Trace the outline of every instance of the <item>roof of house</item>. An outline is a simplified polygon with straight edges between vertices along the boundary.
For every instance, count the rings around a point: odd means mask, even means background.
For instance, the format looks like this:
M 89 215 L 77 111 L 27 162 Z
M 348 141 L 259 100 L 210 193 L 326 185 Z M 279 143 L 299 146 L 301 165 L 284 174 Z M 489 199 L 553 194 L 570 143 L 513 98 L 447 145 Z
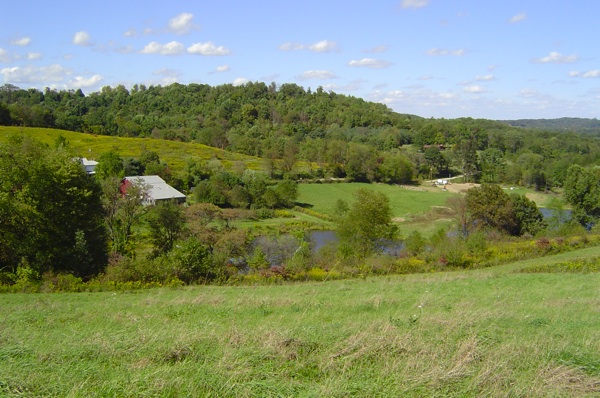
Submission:
M 133 184 L 141 184 L 148 187 L 148 195 L 151 200 L 178 199 L 186 198 L 186 195 L 180 192 L 166 183 L 160 176 L 131 176 L 124 179 Z

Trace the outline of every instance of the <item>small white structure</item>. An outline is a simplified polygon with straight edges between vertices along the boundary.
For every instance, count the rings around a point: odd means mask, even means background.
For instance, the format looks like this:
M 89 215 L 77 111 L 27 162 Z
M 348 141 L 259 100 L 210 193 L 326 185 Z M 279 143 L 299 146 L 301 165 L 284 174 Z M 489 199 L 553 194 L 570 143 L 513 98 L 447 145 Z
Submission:
M 79 159 L 85 169 L 88 175 L 92 175 L 96 174 L 95 169 L 98 164 L 98 162 L 93 160 L 90 160 L 84 157 Z
M 126 177 L 122 180 L 121 187 L 121 192 L 125 195 L 128 185 L 139 185 L 146 188 L 145 196 L 143 200 L 143 205 L 152 205 L 161 200 L 174 200 L 180 203 L 186 202 L 186 195 L 180 192 L 168 184 L 159 176 L 154 175 L 152 176 L 134 176 Z

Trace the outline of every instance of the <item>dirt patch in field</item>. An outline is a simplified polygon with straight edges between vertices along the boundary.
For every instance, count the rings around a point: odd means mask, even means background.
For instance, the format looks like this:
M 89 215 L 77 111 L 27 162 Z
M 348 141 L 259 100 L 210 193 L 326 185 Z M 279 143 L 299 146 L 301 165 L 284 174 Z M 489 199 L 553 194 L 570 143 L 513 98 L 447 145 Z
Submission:
M 475 187 L 477 187 L 481 184 L 469 183 L 450 183 L 446 185 L 436 185 L 436 188 L 441 190 L 445 188 L 448 192 L 455 193 L 463 193 L 467 191 L 469 189 Z

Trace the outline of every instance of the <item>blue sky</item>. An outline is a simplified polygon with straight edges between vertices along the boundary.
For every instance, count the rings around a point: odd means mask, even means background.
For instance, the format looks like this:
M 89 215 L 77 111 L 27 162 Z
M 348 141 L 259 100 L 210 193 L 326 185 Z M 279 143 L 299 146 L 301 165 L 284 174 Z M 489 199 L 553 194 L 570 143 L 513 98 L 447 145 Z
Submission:
M 384 103 L 397 112 L 437 118 L 469 117 L 496 119 L 577 117 L 598 118 L 600 111 L 600 23 L 600 0 L 549 1 L 541 0 L 378 0 L 371 1 L 283 0 L 141 1 L 137 0 L 69 1 L 0 0 L 0 84 L 13 84 L 22 88 L 82 89 L 86 94 L 100 90 L 103 86 L 166 85 L 173 83 L 240 84 L 251 81 L 295 83 L 314 90 L 321 85 L 326 90 Z

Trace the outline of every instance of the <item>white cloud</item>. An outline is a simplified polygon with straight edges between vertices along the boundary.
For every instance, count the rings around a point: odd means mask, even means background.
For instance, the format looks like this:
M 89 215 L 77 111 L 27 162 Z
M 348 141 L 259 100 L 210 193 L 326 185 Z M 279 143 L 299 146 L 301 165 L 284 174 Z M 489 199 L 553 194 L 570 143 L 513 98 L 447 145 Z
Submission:
M 287 42 L 279 46 L 279 48 L 282 51 L 286 51 L 301 50 L 305 48 L 305 46 L 301 44 L 297 43 L 296 43 Z
M 238 78 L 237 78 L 231 83 L 235 86 L 240 86 L 245 84 L 249 82 L 249 79 L 242 77 Z
M 31 42 L 31 38 L 29 37 L 22 37 L 11 41 L 11 44 L 18 46 L 26 46 L 30 44 Z
M 466 86 L 463 90 L 463 92 L 471 94 L 479 94 L 484 93 L 487 91 L 482 86 L 476 85 L 472 85 L 470 86 Z
M 309 46 L 309 50 L 316 52 L 328 52 L 333 51 L 337 49 L 337 45 L 335 42 L 327 40 L 323 40 L 313 44 Z
M 397 108 L 399 112 L 405 112 L 415 107 L 415 103 L 421 108 L 437 109 L 456 104 L 457 95 L 449 92 L 437 92 L 421 87 L 417 87 L 409 91 L 398 90 L 394 90 L 386 92 L 376 91 L 372 96 L 372 100 Z
M 170 42 L 164 45 L 153 41 L 145 46 L 141 53 L 146 54 L 174 55 L 178 55 L 182 53 L 184 49 L 184 45 L 176 41 Z
M 67 83 L 67 87 L 75 89 L 78 88 L 86 88 L 95 86 L 103 80 L 103 77 L 99 75 L 93 75 L 92 77 L 86 78 L 79 76 L 76 77 L 72 80 Z
M 327 40 L 323 40 L 316 43 L 308 45 L 297 43 L 287 42 L 279 46 L 279 49 L 282 51 L 309 50 L 315 52 L 329 52 L 334 51 L 338 49 L 337 43 Z
M 216 72 L 226 72 L 230 70 L 230 66 L 228 65 L 221 65 L 216 68 Z
M 496 80 L 495 76 L 493 74 L 489 74 L 487 75 L 480 75 L 476 76 L 475 80 L 478 81 L 491 81 Z
M 537 63 L 553 63 L 558 64 L 573 63 L 579 60 L 579 56 L 575 54 L 569 55 L 564 55 L 557 52 L 551 52 L 549 55 L 541 58 L 533 59 L 532 62 Z
M 596 78 L 600 77 L 600 70 L 591 70 L 586 72 L 574 71 L 568 72 L 571 77 L 592 78 Z
M 81 46 L 90 46 L 91 44 L 91 38 L 89 34 L 88 33 L 84 31 L 79 31 L 81 32 L 76 32 L 72 40 L 73 44 Z
M 426 52 L 427 55 L 434 56 L 462 56 L 466 54 L 466 50 L 464 49 L 449 50 L 447 49 L 432 48 Z
M 195 43 L 187 49 L 187 53 L 208 56 L 222 56 L 230 54 L 230 50 L 222 46 L 215 46 L 211 41 L 203 43 Z
M 424 7 L 428 5 L 429 4 L 429 0 L 402 0 L 401 5 L 402 8 L 411 8 L 415 9 Z
M 337 76 L 333 73 L 329 71 L 323 70 L 309 70 L 304 72 L 301 75 L 297 76 L 298 81 L 299 80 L 320 79 L 332 79 L 336 77 Z
M 177 16 L 170 19 L 168 25 L 169 31 L 179 34 L 186 34 L 193 30 L 197 29 L 199 27 L 192 21 L 194 17 L 192 13 L 182 13 Z
M 386 68 L 392 65 L 391 64 L 391 63 L 387 61 L 374 59 L 370 58 L 362 58 L 364 59 L 356 60 L 351 60 L 348 64 L 349 66 L 362 67 L 366 67 L 374 69 L 379 69 Z
M 70 70 L 58 64 L 54 64 L 49 66 L 37 67 L 32 66 L 4 68 L 0 70 L 0 74 L 4 75 L 4 81 L 12 83 L 31 83 L 29 84 L 52 82 L 60 82 L 64 80 L 66 76 L 73 74 Z
M 39 59 L 42 57 L 42 54 L 37 52 L 29 52 L 27 56 L 28 60 L 32 60 Z
M 509 23 L 517 23 L 523 21 L 527 18 L 527 14 L 525 13 L 520 13 L 510 18 Z
M 361 89 L 364 81 L 359 79 L 350 82 L 347 84 L 342 85 L 330 83 L 329 84 L 325 84 L 321 86 L 325 91 L 332 92 L 346 92 L 357 91 Z

